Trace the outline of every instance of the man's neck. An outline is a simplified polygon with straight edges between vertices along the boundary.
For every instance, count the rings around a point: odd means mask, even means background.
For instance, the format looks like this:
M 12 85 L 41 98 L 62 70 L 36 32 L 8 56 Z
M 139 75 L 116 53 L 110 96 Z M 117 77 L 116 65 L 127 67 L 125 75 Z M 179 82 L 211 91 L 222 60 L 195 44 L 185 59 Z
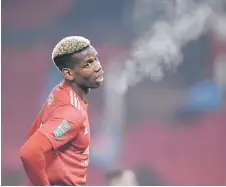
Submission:
M 80 97 L 82 100 L 86 102 L 86 95 L 88 94 L 89 90 L 89 88 L 83 88 L 77 85 L 76 83 L 65 80 L 65 83 L 71 87 Z

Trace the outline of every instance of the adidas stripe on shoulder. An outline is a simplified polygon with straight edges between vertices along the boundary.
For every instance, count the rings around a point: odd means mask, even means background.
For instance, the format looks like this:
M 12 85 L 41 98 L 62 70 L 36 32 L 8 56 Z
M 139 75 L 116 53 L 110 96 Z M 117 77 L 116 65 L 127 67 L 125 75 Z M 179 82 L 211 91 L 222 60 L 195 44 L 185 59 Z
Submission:
M 81 107 L 81 105 L 77 96 L 75 96 L 77 95 L 72 92 L 74 91 L 70 91 L 70 101 L 71 105 L 72 105 L 80 111 Z

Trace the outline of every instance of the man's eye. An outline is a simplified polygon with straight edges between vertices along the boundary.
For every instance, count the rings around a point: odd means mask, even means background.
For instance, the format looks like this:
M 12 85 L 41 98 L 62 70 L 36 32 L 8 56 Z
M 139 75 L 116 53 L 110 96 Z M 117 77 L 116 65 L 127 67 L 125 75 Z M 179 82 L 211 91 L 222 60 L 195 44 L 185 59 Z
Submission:
M 84 66 L 86 67 L 90 67 L 91 63 L 88 63 Z

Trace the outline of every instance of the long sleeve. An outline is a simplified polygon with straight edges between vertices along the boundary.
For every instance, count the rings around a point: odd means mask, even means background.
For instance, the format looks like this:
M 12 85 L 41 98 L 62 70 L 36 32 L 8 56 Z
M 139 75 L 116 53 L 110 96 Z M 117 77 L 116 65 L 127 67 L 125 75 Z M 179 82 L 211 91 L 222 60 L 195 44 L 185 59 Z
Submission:
M 53 149 L 52 143 L 50 141 L 45 135 L 40 132 L 36 132 L 29 138 L 21 148 L 20 151 L 20 156 L 25 170 L 30 181 L 33 185 L 42 186 L 46 186 L 50 185 L 47 174 L 45 170 L 45 154 Z

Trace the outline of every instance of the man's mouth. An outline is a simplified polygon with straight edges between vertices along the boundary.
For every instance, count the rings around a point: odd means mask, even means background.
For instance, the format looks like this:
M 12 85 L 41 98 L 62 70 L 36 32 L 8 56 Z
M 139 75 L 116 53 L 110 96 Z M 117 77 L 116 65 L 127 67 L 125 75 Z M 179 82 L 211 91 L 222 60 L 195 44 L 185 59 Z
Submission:
M 103 72 L 101 75 L 96 78 L 96 82 L 101 83 L 102 83 L 104 79 Z

